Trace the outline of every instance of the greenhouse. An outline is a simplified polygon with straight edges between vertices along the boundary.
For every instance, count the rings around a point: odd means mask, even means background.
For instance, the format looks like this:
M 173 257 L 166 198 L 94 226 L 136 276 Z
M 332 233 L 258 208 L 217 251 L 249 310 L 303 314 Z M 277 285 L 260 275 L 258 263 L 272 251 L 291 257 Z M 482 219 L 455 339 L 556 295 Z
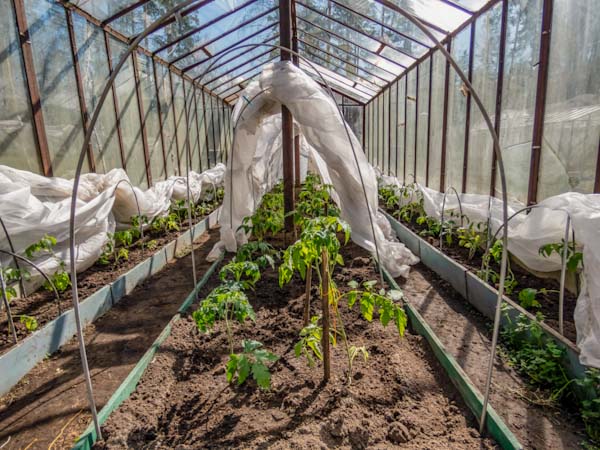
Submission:
M 1 0 L 0 17 L 0 449 L 188 449 L 215 448 L 600 449 L 600 9 L 594 0 Z

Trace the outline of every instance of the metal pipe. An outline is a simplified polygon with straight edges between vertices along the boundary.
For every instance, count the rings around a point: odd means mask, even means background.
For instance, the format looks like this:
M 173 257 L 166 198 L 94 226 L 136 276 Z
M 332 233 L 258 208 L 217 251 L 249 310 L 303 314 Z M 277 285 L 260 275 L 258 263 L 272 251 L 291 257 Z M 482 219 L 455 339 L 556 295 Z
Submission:
M 493 124 L 481 99 L 468 78 L 451 55 L 424 24 L 416 17 L 416 16 L 388 0 L 376 0 L 380 3 L 403 15 L 425 33 L 442 53 L 455 70 L 466 86 L 477 105 L 483 117 L 492 137 L 494 151 L 496 155 L 500 172 L 500 177 L 502 189 L 503 221 L 506 222 L 508 218 L 508 207 L 506 179 L 501 149 L 498 137 Z M 485 427 L 485 421 L 487 414 L 494 361 L 497 347 L 505 280 L 507 263 L 507 244 L 508 237 L 506 227 L 503 236 L 503 246 L 498 293 L 494 319 L 494 325 L 490 358 L 488 366 L 482 411 L 480 419 L 480 434 Z
M 69 227 L 70 241 L 70 266 L 73 296 L 74 313 L 83 372 L 86 385 L 88 400 L 96 433 L 99 440 L 103 439 L 93 394 L 93 388 L 88 363 L 79 308 L 79 301 L 77 285 L 75 241 L 75 220 L 77 201 L 77 193 L 86 151 L 91 139 L 92 132 L 99 117 L 100 111 L 117 76 L 129 56 L 144 38 L 155 30 L 167 19 L 183 8 L 193 3 L 198 3 L 200 0 L 185 0 L 176 6 L 170 9 L 135 38 L 123 54 L 111 73 L 105 84 L 89 123 L 89 126 L 85 134 L 76 169 L 72 192 Z
M 559 330 L 560 334 L 564 336 L 564 300 L 566 273 L 568 254 L 568 248 L 569 234 L 571 223 L 571 216 L 567 211 L 567 216 L 565 230 L 563 245 L 563 251 L 561 257 L 561 271 L 560 280 L 559 303 Z

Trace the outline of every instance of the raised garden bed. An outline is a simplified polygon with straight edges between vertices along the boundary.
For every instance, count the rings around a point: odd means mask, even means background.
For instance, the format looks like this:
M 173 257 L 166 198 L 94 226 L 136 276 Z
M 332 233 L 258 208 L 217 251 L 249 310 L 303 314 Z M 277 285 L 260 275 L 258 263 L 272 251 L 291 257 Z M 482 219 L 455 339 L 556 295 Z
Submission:
M 146 251 L 146 259 L 139 261 L 139 258 L 134 259 L 137 263 L 121 274 L 116 272 L 111 282 L 95 286 L 95 291 L 89 290 L 90 294 L 86 297 L 81 296 L 80 307 L 82 320 L 84 324 L 92 322 L 103 314 L 120 300 L 124 296 L 129 293 L 140 283 L 163 268 L 168 261 L 173 259 L 176 253 L 191 244 L 191 234 L 188 230 L 182 232 L 173 240 L 163 243 L 161 248 L 152 252 Z M 0 381 L 0 396 L 7 392 L 42 359 L 56 351 L 76 333 L 73 309 L 69 308 L 60 316 L 48 322 L 42 327 L 21 341 L 15 346 L 8 348 L 0 358 L 0 371 L 3 375 Z M 207 230 L 218 221 L 219 209 L 211 213 L 194 226 L 194 239 L 198 238 Z
M 220 326 L 209 336 L 199 333 L 196 323 L 187 315 L 172 323 L 161 338 L 162 344 L 133 393 L 108 419 L 103 428 L 105 441 L 96 444 L 97 448 L 140 448 L 145 446 L 230 448 L 234 447 L 255 448 L 277 443 L 283 448 L 348 446 L 362 448 L 369 446 L 419 448 L 495 448 L 496 444 L 488 438 L 480 438 L 473 415 L 454 386 L 462 374 L 458 372 L 444 373 L 448 368 L 445 352 L 431 332 L 425 333 L 422 324 L 414 328 L 427 338 L 408 330 L 402 339 L 392 327 L 385 328 L 377 322 L 367 323 L 357 311 L 344 309 L 343 317 L 347 330 L 356 345 L 365 345 L 369 353 L 368 363 L 357 361 L 351 384 L 347 386 L 344 373 L 345 357 L 340 347 L 334 347 L 332 357 L 332 380 L 323 384 L 321 371 L 309 367 L 294 354 L 294 344 L 302 327 L 304 284 L 298 277 L 281 289 L 276 271 L 267 268 L 249 298 L 257 316 L 255 326 L 236 327 L 233 337 L 259 340 L 280 359 L 271 366 L 271 391 L 260 391 L 252 381 L 239 386 L 227 384 L 224 368 L 228 357 L 226 332 Z M 365 251 L 350 243 L 342 252 L 347 265 L 335 273 L 334 278 L 341 289 L 351 279 L 358 281 L 375 280 L 378 275 Z M 519 448 L 519 444 L 491 410 L 488 423 L 492 423 L 507 448 Z M 312 313 L 318 314 L 320 308 L 313 302 Z M 411 324 L 419 319 L 408 311 Z M 319 294 L 313 286 L 313 297 Z

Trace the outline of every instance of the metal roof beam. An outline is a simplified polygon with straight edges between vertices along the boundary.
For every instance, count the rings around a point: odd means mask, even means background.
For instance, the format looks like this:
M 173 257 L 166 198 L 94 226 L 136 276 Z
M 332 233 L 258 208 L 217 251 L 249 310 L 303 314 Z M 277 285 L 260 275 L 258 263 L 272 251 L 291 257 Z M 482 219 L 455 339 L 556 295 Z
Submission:
M 151 0 L 140 0 L 126 7 L 109 17 L 103 20 L 100 25 L 104 26 L 107 25 L 121 17 L 127 14 L 141 6 L 149 2 Z

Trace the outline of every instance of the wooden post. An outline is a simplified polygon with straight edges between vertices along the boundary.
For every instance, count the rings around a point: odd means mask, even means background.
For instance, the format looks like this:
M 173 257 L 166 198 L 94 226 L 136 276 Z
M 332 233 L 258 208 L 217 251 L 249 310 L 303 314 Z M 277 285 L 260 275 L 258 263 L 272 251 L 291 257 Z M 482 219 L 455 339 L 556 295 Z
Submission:
M 312 266 L 307 270 L 306 279 L 305 296 L 304 300 L 303 323 L 304 327 L 308 326 L 310 319 L 310 304 L 311 298 L 312 274 Z
M 284 201 L 285 223 L 285 230 L 289 232 L 293 230 L 294 225 L 292 214 L 287 214 L 294 210 L 294 173 L 293 166 L 294 152 L 293 119 L 292 114 L 286 106 L 282 105 L 281 109 L 282 123 L 282 140 L 283 162 Z M 280 22 L 280 42 L 282 47 L 290 49 L 292 44 L 291 27 L 291 0 L 279 0 Z M 281 61 L 291 61 L 291 53 L 285 51 L 281 51 Z
M 322 296 L 322 345 L 324 369 L 324 381 L 329 381 L 330 377 L 330 368 L 331 364 L 330 359 L 330 347 L 329 336 L 330 332 L 329 319 L 329 283 L 328 278 L 329 274 L 328 261 L 328 255 L 326 249 L 322 253 L 322 272 L 323 280 L 321 298 Z

